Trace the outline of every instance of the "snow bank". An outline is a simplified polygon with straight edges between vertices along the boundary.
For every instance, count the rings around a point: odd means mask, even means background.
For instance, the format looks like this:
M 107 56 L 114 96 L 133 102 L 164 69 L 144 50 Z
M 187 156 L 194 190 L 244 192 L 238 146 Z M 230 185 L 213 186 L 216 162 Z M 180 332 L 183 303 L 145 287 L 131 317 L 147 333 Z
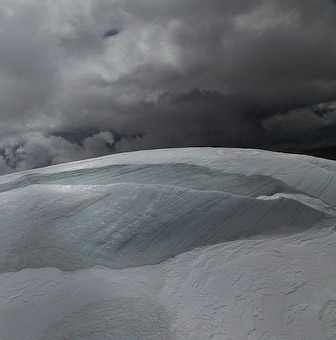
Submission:
M 14 273 L 0 274 L 0 328 L 1 339 L 21 340 L 58 339 L 110 339 L 187 340 L 191 339 L 240 340 L 280 339 L 333 340 L 336 335 L 335 319 L 336 297 L 335 265 L 336 251 L 336 231 L 331 228 L 308 231 L 292 235 L 256 240 L 233 241 L 187 252 L 158 265 L 118 270 L 108 270 L 104 268 L 93 268 L 67 273 L 51 268 L 27 269 Z
M 193 190 L 164 185 L 142 185 L 131 183 L 122 183 L 111 185 L 100 186 L 82 185 L 36 185 L 1 193 L 0 198 L 3 203 L 0 209 L 1 218 L 0 227 L 4 236 L 0 240 L 0 267 L 2 272 L 34 268 L 53 267 L 66 271 L 98 265 L 103 265 L 110 268 L 123 268 L 133 266 L 156 264 L 190 249 L 267 232 L 295 231 L 300 228 L 307 228 L 331 221 L 335 218 L 327 212 L 315 209 L 296 200 L 285 198 L 274 200 L 264 200 L 207 190 Z M 23 203 L 18 197 L 29 197 L 28 202 Z
M 336 339 L 335 319 L 336 315 L 335 244 L 336 162 L 306 156 L 290 155 L 253 150 L 193 148 L 146 151 L 110 156 L 27 171 L 0 177 L 0 339 L 141 339 L 296 340 Z

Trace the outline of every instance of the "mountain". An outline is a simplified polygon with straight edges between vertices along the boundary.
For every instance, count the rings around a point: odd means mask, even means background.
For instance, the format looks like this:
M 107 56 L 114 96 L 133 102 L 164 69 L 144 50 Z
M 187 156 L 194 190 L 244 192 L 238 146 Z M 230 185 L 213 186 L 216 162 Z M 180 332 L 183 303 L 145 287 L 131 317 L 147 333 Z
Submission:
M 131 152 L 0 176 L 0 340 L 79 339 L 212 339 L 225 340 L 336 339 L 336 162 L 302 155 L 291 155 L 251 149 L 188 148 Z

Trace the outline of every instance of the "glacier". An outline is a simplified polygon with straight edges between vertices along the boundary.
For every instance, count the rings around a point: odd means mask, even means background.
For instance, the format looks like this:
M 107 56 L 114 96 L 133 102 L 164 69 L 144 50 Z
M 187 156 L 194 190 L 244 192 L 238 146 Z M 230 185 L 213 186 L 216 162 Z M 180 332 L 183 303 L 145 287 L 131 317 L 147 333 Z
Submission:
M 183 148 L 132 152 L 62 164 L 0 176 L 0 340 L 32 339 L 136 339 L 297 340 L 336 339 L 336 162 L 307 156 L 248 149 L 208 148 Z

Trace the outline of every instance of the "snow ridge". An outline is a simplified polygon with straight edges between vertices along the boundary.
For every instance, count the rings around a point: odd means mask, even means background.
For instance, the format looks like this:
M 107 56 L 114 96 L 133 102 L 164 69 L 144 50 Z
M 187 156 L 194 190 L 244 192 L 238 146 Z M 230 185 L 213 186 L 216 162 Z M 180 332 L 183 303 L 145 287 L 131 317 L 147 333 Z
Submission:
M 335 283 L 336 243 L 335 221 L 336 187 L 336 162 L 306 156 L 288 155 L 257 150 L 197 148 L 144 151 L 110 156 L 27 171 L 0 177 L 0 340 L 79 339 L 187 339 L 298 340 L 336 340 L 336 287 Z

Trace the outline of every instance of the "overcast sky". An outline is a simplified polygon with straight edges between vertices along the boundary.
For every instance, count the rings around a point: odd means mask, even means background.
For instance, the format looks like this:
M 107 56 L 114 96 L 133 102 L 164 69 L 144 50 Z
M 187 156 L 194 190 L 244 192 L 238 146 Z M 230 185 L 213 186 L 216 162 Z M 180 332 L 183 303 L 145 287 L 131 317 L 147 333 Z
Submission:
M 336 146 L 336 2 L 331 0 L 107 0 L 0 0 L 0 173 L 9 172 L 123 151 L 164 147 L 207 146 L 254 147 L 297 152 Z

